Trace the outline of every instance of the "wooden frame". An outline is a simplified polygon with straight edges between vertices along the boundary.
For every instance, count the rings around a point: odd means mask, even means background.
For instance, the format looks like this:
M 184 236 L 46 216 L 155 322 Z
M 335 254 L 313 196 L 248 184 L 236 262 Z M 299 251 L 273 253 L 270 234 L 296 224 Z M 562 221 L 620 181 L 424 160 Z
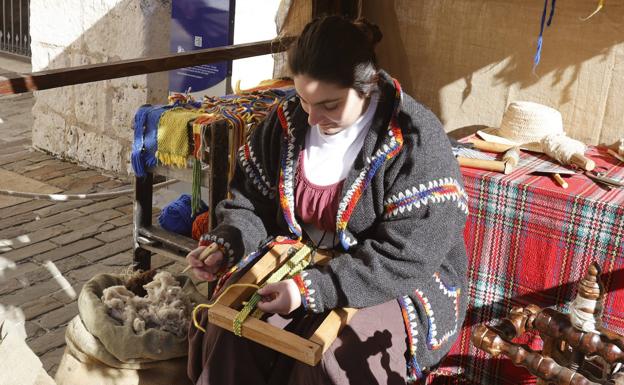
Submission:
M 316 365 L 320 360 L 323 354 L 330 346 L 338 335 L 342 328 L 346 325 L 357 310 L 352 308 L 345 308 L 331 311 L 309 339 L 304 338 L 252 317 L 248 317 L 243 324 L 242 331 L 242 336 L 312 366 Z M 249 287 L 233 287 L 220 297 L 218 301 L 208 310 L 208 319 L 210 323 L 230 331 L 233 331 L 233 322 L 243 301 L 249 298 L 255 290 Z M 303 244 L 276 244 L 249 269 L 236 283 L 243 283 L 260 285 L 274 271 L 285 263 L 292 248 L 300 248 Z M 331 256 L 329 252 L 319 251 L 315 256 L 315 263 L 322 264 L 330 260 Z

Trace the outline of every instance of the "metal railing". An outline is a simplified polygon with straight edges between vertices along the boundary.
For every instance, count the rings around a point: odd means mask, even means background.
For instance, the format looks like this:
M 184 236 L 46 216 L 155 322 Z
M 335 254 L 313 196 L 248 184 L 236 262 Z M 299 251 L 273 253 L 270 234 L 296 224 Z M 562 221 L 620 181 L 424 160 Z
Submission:
M 0 11 L 0 51 L 22 56 L 31 57 L 29 22 L 29 11 L 30 0 L 2 0 L 2 7 Z

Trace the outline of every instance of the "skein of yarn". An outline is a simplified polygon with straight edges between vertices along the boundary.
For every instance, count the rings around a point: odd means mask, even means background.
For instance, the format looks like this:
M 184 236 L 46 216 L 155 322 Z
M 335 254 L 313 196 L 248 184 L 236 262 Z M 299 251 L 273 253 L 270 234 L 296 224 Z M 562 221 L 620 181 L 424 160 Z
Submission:
M 159 217 L 158 221 L 161 227 L 166 230 L 190 237 L 192 233 L 193 222 L 196 217 L 192 215 L 191 202 L 191 196 L 187 194 L 183 194 L 178 198 L 171 202 L 163 208 Z M 208 208 L 204 202 L 201 202 L 200 213 L 202 213 L 208 210 Z
M 585 170 L 590 171 L 595 168 L 595 162 L 592 160 L 584 156 L 586 145 L 579 141 L 570 138 L 564 135 L 548 135 L 541 140 L 542 147 L 545 153 L 559 162 L 565 165 L 575 165 Z

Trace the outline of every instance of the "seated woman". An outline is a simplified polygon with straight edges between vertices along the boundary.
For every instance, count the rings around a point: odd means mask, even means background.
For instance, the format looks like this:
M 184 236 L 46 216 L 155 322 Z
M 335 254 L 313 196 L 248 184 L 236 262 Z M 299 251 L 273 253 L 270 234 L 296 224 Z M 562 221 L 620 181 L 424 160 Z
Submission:
M 313 245 L 334 249 L 334 257 L 326 266 L 310 266 L 294 278 L 265 286 L 258 292 L 266 298 L 257 305 L 264 312 L 288 315 L 289 320 L 274 315 L 267 320 L 272 323 L 289 322 L 287 328 L 305 335 L 317 325 L 320 314 L 339 307 L 360 308 L 316 366 L 310 367 L 208 323 L 205 313 L 201 322 L 208 331 L 204 334 L 193 328 L 190 333 L 189 377 L 197 384 L 331 384 L 406 383 L 421 379 L 426 371 L 438 364 L 450 349 L 463 322 L 467 301 L 464 293 L 467 263 L 463 238 L 467 204 L 458 167 L 441 124 L 434 114 L 401 91 L 399 83 L 377 67 L 373 47 L 382 38 L 378 28 L 365 20 L 351 21 L 335 15 L 310 22 L 287 54 L 297 94 L 283 100 L 240 150 L 239 163 L 230 187 L 233 198 L 221 202 L 217 209 L 218 225 L 201 239 L 200 246 L 186 256 L 197 278 L 215 280 L 218 273 L 260 247 L 267 237 L 282 235 L 309 240 Z M 215 241 L 220 247 L 203 262 L 197 259 L 203 249 Z

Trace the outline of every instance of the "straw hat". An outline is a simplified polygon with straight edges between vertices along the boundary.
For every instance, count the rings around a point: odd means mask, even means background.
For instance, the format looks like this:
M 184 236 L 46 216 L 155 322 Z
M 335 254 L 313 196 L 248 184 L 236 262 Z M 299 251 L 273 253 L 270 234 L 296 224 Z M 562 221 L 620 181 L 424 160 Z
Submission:
M 538 152 L 543 152 L 540 142 L 545 136 L 554 134 L 559 135 L 564 134 L 562 118 L 561 114 L 556 110 L 550 107 L 537 103 L 525 101 L 517 101 L 509 104 L 503 116 L 501 124 L 499 128 L 489 128 L 476 132 L 484 141 L 514 145 L 526 150 Z

